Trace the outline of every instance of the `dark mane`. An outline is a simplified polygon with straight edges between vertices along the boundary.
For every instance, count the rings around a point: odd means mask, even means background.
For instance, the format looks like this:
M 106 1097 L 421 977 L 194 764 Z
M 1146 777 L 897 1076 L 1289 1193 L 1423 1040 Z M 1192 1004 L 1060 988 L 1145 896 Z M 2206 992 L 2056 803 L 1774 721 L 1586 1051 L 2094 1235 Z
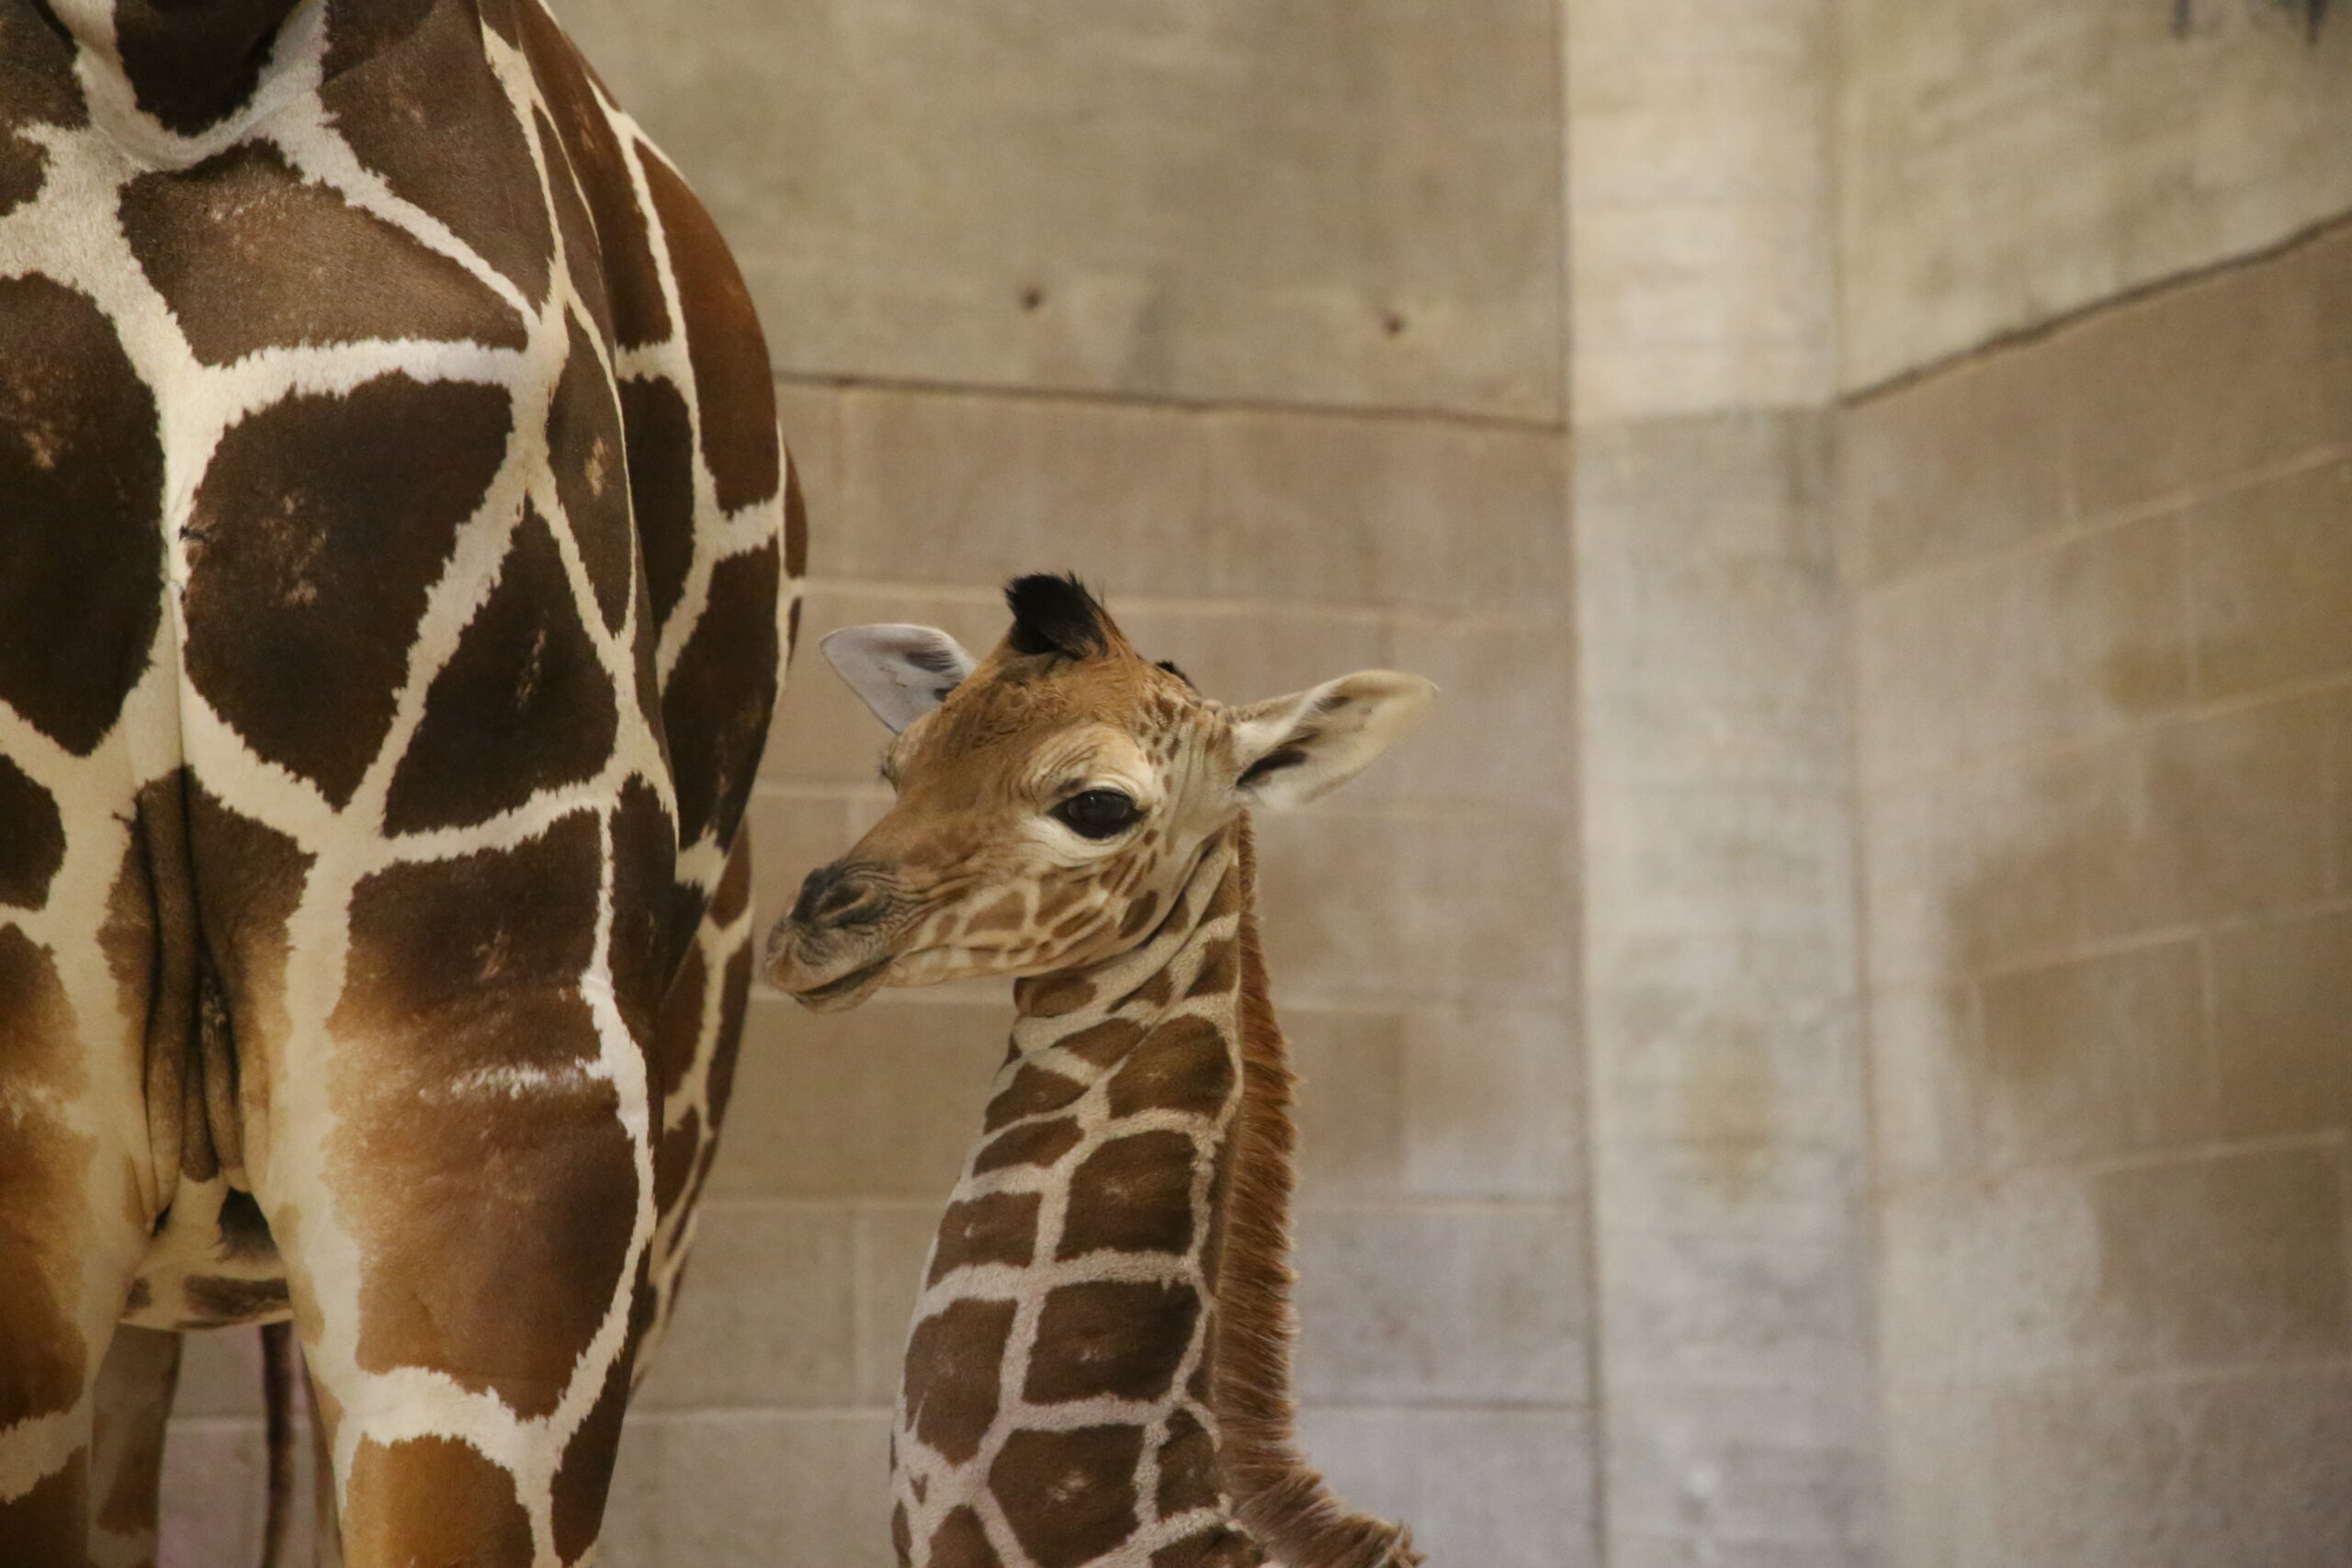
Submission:
M 1056 654 L 1078 660 L 1100 656 L 1111 649 L 1108 617 L 1098 600 L 1075 575 L 1032 574 L 1014 579 L 1006 586 L 1005 598 L 1014 618 L 1009 643 L 1014 652 L 1025 655 Z

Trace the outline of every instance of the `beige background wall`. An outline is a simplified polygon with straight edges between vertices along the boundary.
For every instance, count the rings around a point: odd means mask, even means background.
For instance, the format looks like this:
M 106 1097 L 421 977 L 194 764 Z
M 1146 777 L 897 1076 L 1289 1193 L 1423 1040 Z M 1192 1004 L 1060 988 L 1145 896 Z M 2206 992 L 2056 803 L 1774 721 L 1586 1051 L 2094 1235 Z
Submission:
M 2352 1299 L 2347 1297 L 2346 1135 L 2352 1117 L 2352 230 L 2149 298 L 1860 405 L 1845 422 L 1880 1191 L 1881 1330 L 1893 1565 L 1935 1568 L 2058 1562 L 2150 1568 L 2341 1564 L 2352 1548 Z
M 2339 13 L 2312 35 L 2306 0 L 1838 0 L 1839 321 L 1842 389 L 1868 388 L 2007 333 L 2269 245 L 2352 209 L 2352 34 Z
M 1864 1103 L 1860 1068 L 1849 799 L 1825 408 L 1835 362 L 1829 163 L 1832 10 L 1825 0 L 1567 0 L 1568 234 L 1573 374 L 1586 1001 L 1602 1400 L 1605 1561 L 1618 1568 L 1836 1568 L 1870 1562 L 1874 1532 L 1867 1333 Z
M 1838 420 L 1874 1113 L 1879 1382 L 1887 1568 L 2199 1568 L 2230 1562 L 2289 1568 L 2352 1562 L 2352 1316 L 2347 1314 L 2346 1144 L 2352 1043 L 2352 233 L 2269 249 L 2352 209 L 2352 29 L 2335 13 L 2312 39 L 2297 7 L 2245 0 L 2165 5 L 1840 2 L 1841 384 L 1894 386 L 1849 403 Z

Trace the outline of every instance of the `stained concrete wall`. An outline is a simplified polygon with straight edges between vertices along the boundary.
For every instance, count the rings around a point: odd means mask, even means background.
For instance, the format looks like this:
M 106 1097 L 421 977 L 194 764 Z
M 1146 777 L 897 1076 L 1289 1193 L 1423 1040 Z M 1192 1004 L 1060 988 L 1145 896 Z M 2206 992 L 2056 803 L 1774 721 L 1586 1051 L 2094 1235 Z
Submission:
M 1602 1390 L 1606 1562 L 1623 1568 L 1864 1564 L 1874 1542 L 1867 1336 L 1864 1102 L 1860 1067 L 1849 795 L 1827 454 L 1834 359 L 1829 152 L 1832 14 L 1826 0 L 1567 0 L 1568 167 L 1584 902 L 1583 944 Z
M 2273 245 L 2352 208 L 2352 27 L 2337 15 L 2313 31 L 2301 0 L 1838 0 L 1840 386 L 1858 389 L 2134 289 Z
M 2352 228 L 2320 242 L 2152 295 L 1859 405 L 1844 420 L 1878 1157 L 1880 1304 L 1890 1568 L 2189 1568 L 2226 1562 L 2317 1568 L 2352 1557 L 2352 1299 L 2347 1284 L 2346 1135 L 2352 1122 Z
M 2352 1561 L 2344 1092 L 2352 1052 L 2352 931 L 2345 852 L 2352 600 L 2352 236 L 2271 249 L 2352 209 L 2352 28 L 2264 0 L 2034 6 L 1998 0 L 1840 0 L 1840 384 L 1893 387 L 1849 400 L 1835 418 L 1850 641 L 1873 1134 L 1878 1378 L 1887 1568 L 2177 1568 L 2242 1562 L 2290 1568 Z

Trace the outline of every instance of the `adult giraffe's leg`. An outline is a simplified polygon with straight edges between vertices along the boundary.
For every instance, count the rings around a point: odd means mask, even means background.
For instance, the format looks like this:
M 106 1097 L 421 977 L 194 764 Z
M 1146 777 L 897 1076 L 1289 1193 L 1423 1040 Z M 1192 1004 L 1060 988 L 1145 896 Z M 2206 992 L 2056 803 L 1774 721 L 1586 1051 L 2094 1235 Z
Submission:
M 85 1562 L 92 1483 L 93 1394 L 146 1232 L 142 1220 L 153 1210 L 133 1067 L 138 1055 L 136 1026 L 118 1013 L 105 965 L 62 959 L 19 919 L 0 909 L 0 1562 L 71 1565 Z
M 119 1325 L 103 1361 L 95 1393 L 90 1487 L 93 1525 L 89 1553 L 94 1568 L 153 1568 L 158 1545 L 160 1489 L 166 1423 L 177 1384 L 183 1346 L 180 1333 Z
M 51 1115 L 15 1089 L 22 1076 L 0 1072 L 0 1562 L 52 1564 L 71 1568 L 85 1562 L 93 1500 L 91 1445 L 95 1388 L 131 1268 L 130 1249 L 96 1237 L 130 1194 L 107 1175 L 95 1148 L 74 1134 L 70 1119 Z M 11 995 L 9 932 L 0 928 L 0 1012 L 23 998 Z M 0 1059 L 18 1043 L 0 1021 Z M 113 1280 L 114 1305 L 105 1305 L 106 1278 Z
M 612 806 L 549 812 L 444 855 L 395 861 L 347 878 L 346 941 L 322 1028 L 273 1071 L 272 1120 L 318 1135 L 273 1138 L 263 1200 L 288 1260 L 300 1329 L 332 1434 L 346 1562 L 354 1568 L 451 1562 L 503 1568 L 578 1561 L 600 1524 L 606 1467 L 586 1453 L 626 1400 L 628 1347 L 653 1303 L 646 1263 L 654 1229 L 652 1119 L 643 1028 L 655 1010 L 627 845 L 648 826 L 671 832 L 656 804 L 626 787 Z M 312 974 L 299 948 L 289 973 L 297 1001 Z

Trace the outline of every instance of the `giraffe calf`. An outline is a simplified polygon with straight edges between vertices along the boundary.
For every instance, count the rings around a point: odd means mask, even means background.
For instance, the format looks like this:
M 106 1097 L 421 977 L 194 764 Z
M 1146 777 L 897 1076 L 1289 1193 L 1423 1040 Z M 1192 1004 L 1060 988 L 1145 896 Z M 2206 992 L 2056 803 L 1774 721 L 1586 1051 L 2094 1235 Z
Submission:
M 1419 677 L 1370 671 L 1248 707 L 1227 708 L 1136 653 L 1098 603 L 1073 579 L 1032 575 L 1007 589 L 1015 624 L 983 663 L 933 628 L 884 625 L 837 631 L 822 644 L 835 667 L 896 734 L 883 765 L 898 803 L 846 856 L 812 873 L 768 942 L 768 976 L 811 1009 L 850 1008 L 878 989 L 985 974 L 1016 976 L 1012 1045 L 926 1265 L 892 1431 L 893 1533 L 899 1563 L 921 1568 L 1403 1568 L 1421 1561 L 1402 1527 L 1345 1510 L 1294 1450 L 1290 1363 L 1291 1076 L 1257 937 L 1249 812 L 1310 801 L 1351 777 L 1424 713 L 1435 689 Z

